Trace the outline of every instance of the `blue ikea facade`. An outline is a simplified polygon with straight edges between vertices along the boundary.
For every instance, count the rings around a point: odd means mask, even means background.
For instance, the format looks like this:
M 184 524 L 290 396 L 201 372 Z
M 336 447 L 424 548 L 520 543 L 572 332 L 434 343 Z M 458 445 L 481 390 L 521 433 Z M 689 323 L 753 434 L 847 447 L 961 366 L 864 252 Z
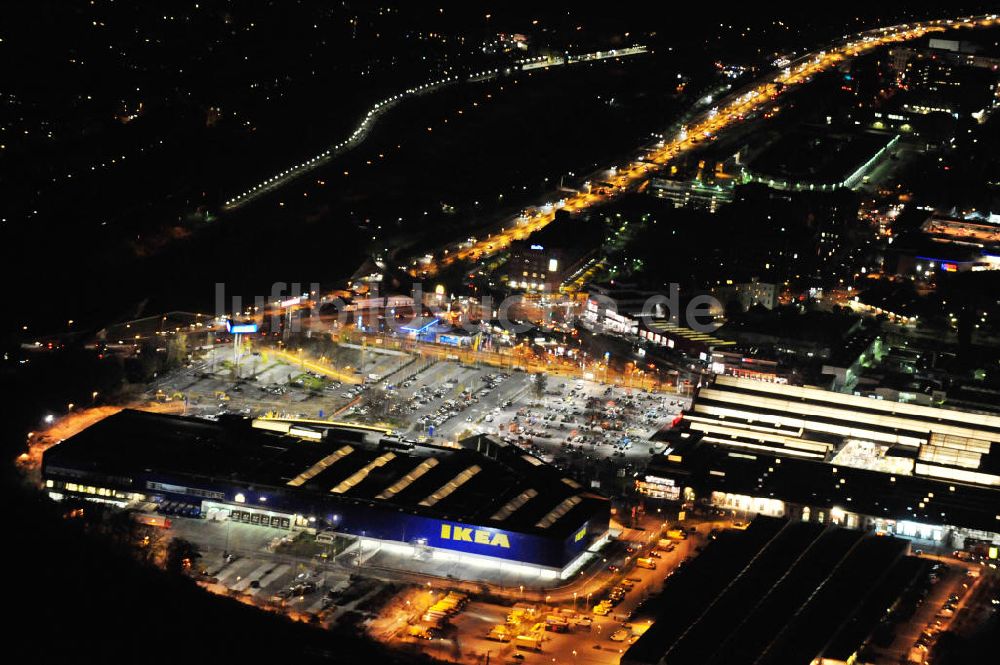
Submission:
M 341 531 L 363 536 L 426 546 L 469 554 L 496 558 L 561 570 L 606 531 L 606 527 L 594 534 L 587 523 L 582 524 L 566 540 L 541 535 L 498 529 L 490 526 L 456 522 L 418 515 L 395 512 L 381 515 L 375 506 L 364 508 L 362 514 L 353 515 L 351 510 L 343 517 L 339 527 Z
M 200 483 L 200 487 L 191 486 L 192 479 L 151 473 L 132 476 L 130 485 L 121 490 L 144 493 L 163 502 L 182 502 L 198 505 L 207 500 L 229 505 L 233 510 L 257 510 L 316 517 L 340 531 L 355 536 L 424 546 L 561 570 L 607 530 L 606 514 L 576 525 L 570 536 L 565 539 L 431 517 L 355 499 L 320 496 L 276 487 L 247 487 L 227 483 L 223 485 Z M 50 477 L 59 471 L 50 466 L 46 475 Z M 89 482 L 101 482 L 100 478 L 90 478 Z
M 399 512 L 385 512 L 374 506 L 359 506 L 360 510 L 346 510 L 340 522 L 338 530 L 356 535 L 416 545 L 421 545 L 468 554 L 497 558 L 519 563 L 536 565 L 560 570 L 591 542 L 585 537 L 572 543 L 539 535 L 499 529 L 483 525 L 470 524 Z M 580 526 L 586 534 L 586 525 Z

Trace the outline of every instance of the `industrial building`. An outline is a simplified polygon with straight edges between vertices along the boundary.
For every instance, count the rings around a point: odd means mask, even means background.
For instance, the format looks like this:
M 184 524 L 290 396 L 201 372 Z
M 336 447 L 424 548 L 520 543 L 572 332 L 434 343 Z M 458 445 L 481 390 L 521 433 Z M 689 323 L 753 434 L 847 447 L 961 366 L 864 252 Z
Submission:
M 650 178 L 647 193 L 652 196 L 671 201 L 676 208 L 690 208 L 704 210 L 714 213 L 722 206 L 732 202 L 734 198 L 734 181 L 721 179 L 717 183 L 713 178 L 706 182 L 700 179 L 684 179 L 668 177 Z
M 665 581 L 654 623 L 621 657 L 622 665 L 807 665 L 811 663 L 839 664 L 871 662 L 860 654 L 881 624 L 892 619 L 894 609 L 905 615 L 905 607 L 915 603 L 929 563 L 907 555 L 908 544 L 899 538 L 884 538 L 832 526 L 769 518 L 756 518 L 745 531 L 725 531 L 704 552 Z
M 897 274 L 928 281 L 935 280 L 940 273 L 974 272 L 1000 269 L 1000 229 L 993 218 L 965 219 L 931 214 L 919 228 L 903 230 L 896 238 L 888 254 L 890 267 Z
M 908 537 L 959 548 L 1000 543 L 1000 416 L 857 396 L 811 388 L 720 376 L 713 385 L 701 388 L 683 427 L 671 433 L 666 451 L 651 462 L 644 476 L 636 480 L 666 497 L 672 493 L 747 515 L 766 514 Z
M 843 188 L 853 188 L 864 182 L 864 178 L 879 164 L 891 155 L 899 139 L 899 135 L 873 131 L 832 133 L 826 128 L 803 128 L 784 135 L 754 158 L 744 172 L 743 181 L 761 183 L 775 189 L 797 191 L 831 191 Z
M 41 473 L 52 498 L 74 496 L 115 503 L 123 507 L 151 502 L 183 506 L 186 514 L 223 514 L 234 520 L 288 529 L 331 529 L 375 542 L 392 552 L 399 552 L 401 565 L 409 558 L 440 558 L 467 563 L 472 567 L 556 579 L 569 576 L 589 558 L 587 552 L 607 538 L 610 502 L 520 449 L 482 437 L 462 448 L 419 443 L 392 436 L 387 431 L 359 425 L 225 417 L 215 421 L 126 410 L 103 420 L 45 452 Z
M 987 47 L 972 42 L 930 37 L 926 45 L 895 46 L 891 51 L 892 65 L 899 87 L 905 92 L 898 109 L 911 116 L 933 113 L 944 113 L 959 116 L 971 115 L 980 117 L 994 106 L 997 80 L 997 72 L 1000 62 L 994 44 Z

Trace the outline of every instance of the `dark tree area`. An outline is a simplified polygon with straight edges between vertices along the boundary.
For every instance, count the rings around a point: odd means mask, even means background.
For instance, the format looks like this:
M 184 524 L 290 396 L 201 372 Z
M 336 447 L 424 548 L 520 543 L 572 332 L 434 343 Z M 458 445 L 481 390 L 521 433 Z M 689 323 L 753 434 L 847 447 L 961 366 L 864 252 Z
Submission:
M 430 662 L 425 658 L 394 654 L 350 631 L 326 631 L 202 591 L 189 579 L 144 565 L 107 535 L 96 536 L 84 532 L 83 521 L 64 517 L 63 508 L 20 484 L 10 471 L 3 478 L 4 502 L 19 506 L 9 514 L 8 533 L 15 534 L 18 573 L 8 577 L 8 594 L 13 606 L 7 621 L 8 643 L 4 650 L 10 662 L 198 663 L 271 662 L 319 663 L 395 663 Z M 189 543 L 174 540 L 168 547 L 168 566 L 184 569 L 183 560 L 196 558 L 197 550 Z

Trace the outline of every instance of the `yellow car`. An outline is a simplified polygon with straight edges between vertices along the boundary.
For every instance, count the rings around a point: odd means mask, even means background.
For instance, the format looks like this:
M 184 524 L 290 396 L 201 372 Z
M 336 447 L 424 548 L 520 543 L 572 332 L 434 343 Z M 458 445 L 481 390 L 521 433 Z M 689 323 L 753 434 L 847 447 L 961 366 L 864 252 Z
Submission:
M 600 616 L 605 616 L 609 614 L 611 610 L 611 605 L 606 603 L 602 602 L 593 608 L 593 614 Z

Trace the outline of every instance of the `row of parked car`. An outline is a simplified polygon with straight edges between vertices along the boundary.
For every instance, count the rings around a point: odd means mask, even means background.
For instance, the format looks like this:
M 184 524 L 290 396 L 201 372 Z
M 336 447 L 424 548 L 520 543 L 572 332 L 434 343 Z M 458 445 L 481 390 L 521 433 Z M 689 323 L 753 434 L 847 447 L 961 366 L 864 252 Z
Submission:
M 157 506 L 156 512 L 160 514 L 173 516 L 190 517 L 196 518 L 201 516 L 201 510 L 200 506 L 180 502 L 166 501 Z
M 593 613 L 600 616 L 604 616 L 610 613 L 611 610 L 622 602 L 629 591 L 631 591 L 639 580 L 638 578 L 625 578 L 616 586 L 609 591 L 608 596 L 600 601 L 593 609 Z

